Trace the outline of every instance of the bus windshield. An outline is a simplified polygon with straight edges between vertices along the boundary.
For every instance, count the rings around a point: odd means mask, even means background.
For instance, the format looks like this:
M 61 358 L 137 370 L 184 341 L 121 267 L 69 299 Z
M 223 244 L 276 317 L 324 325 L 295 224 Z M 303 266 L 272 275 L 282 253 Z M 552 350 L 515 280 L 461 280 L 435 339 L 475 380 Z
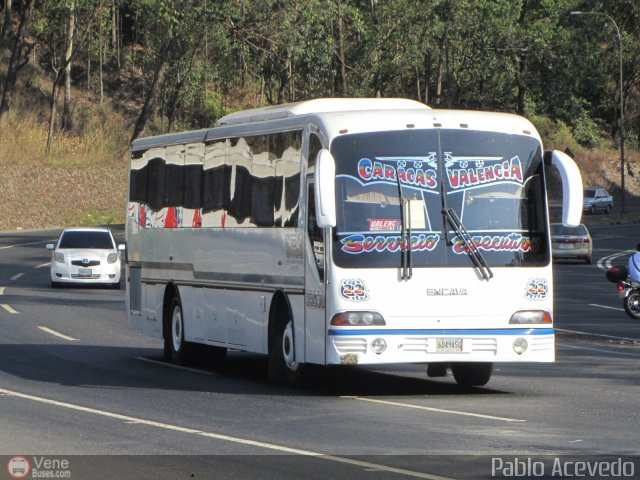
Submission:
M 459 218 L 471 237 L 472 243 L 490 266 L 540 266 L 549 264 L 549 254 L 541 145 L 537 139 L 526 136 L 492 132 L 444 129 L 440 130 L 412 130 L 366 133 L 341 136 L 332 141 L 331 150 L 336 162 L 337 225 L 334 231 L 333 258 L 338 266 L 349 268 L 397 267 L 403 245 L 410 243 L 412 267 L 467 267 L 472 265 L 467 246 L 443 217 L 443 208 L 451 209 Z M 403 219 L 405 229 L 410 231 L 411 242 L 402 240 Z M 405 206 L 404 216 L 401 215 L 400 187 Z

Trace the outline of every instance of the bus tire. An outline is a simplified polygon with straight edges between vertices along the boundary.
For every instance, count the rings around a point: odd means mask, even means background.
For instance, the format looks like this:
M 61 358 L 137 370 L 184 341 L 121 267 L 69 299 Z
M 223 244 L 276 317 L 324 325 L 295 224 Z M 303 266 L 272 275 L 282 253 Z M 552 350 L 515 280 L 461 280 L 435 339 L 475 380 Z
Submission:
M 277 319 L 275 327 L 269 339 L 268 364 L 268 377 L 271 382 L 276 383 L 299 383 L 303 375 L 303 365 L 295 360 L 294 349 L 293 322 L 289 319 Z
M 167 323 L 165 330 L 164 341 L 164 353 L 165 359 L 170 361 L 175 364 L 180 365 L 184 365 L 188 363 L 191 345 L 184 340 L 184 319 L 181 302 L 179 297 L 176 292 L 172 298 L 169 305 Z
M 493 363 L 452 363 L 451 367 L 453 375 L 459 386 L 468 387 L 482 386 L 487 384 L 491 377 L 493 369 Z

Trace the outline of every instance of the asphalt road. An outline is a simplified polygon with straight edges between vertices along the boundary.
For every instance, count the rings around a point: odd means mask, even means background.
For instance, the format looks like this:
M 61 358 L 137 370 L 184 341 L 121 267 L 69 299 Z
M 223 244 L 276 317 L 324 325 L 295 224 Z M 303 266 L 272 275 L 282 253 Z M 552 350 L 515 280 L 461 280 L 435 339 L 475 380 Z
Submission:
M 323 478 L 385 479 L 390 478 L 490 478 L 493 456 L 640 455 L 638 399 L 640 392 L 640 323 L 626 317 L 614 286 L 606 282 L 603 269 L 606 263 L 623 264 L 640 237 L 640 225 L 592 228 L 597 264 L 557 263 L 554 276 L 556 296 L 557 362 L 552 364 L 498 366 L 487 388 L 460 389 L 451 378 L 427 379 L 423 366 L 398 366 L 375 369 L 316 369 L 309 384 L 301 387 L 273 386 L 266 381 L 266 358 L 232 351 L 223 367 L 214 370 L 204 360 L 185 370 L 161 362 L 161 343 L 138 333 L 128 325 L 124 312 L 124 291 L 95 288 L 50 289 L 48 274 L 49 253 L 43 246 L 57 237 L 58 231 L 0 233 L 0 480 L 12 456 L 24 455 L 33 467 L 37 458 L 69 460 L 72 478 Z M 640 461 L 635 458 L 635 475 L 640 475 Z

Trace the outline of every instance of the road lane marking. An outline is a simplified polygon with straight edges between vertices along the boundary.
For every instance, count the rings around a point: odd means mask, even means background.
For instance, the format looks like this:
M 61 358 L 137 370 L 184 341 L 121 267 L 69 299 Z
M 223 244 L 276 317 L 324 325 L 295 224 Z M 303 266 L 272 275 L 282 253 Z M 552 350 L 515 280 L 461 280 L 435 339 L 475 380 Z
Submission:
M 78 339 L 68 336 L 49 328 L 45 326 L 38 326 L 39 329 L 54 336 L 70 341 L 78 341 Z
M 199 436 L 242 445 L 256 447 L 279 452 L 317 458 L 316 459 L 351 465 L 365 469 L 373 469 L 397 474 L 410 477 L 432 480 L 453 480 L 452 478 L 416 471 L 410 470 L 348 458 L 335 456 L 309 450 L 294 448 L 276 444 L 211 432 L 140 418 L 130 416 L 59 401 L 0 388 L 0 394 L 50 405 L 127 422 L 188 434 Z
M 51 263 L 50 262 L 46 262 L 48 263 L 44 263 L 36 266 L 33 268 L 37 269 L 45 267 L 50 266 Z
M 138 360 L 149 363 L 177 369 L 184 370 L 196 373 L 212 376 L 217 376 L 218 374 L 213 372 L 187 367 L 182 366 L 160 361 L 147 358 L 143 357 L 135 357 L 136 360 Z
M 350 396 L 343 396 L 339 398 L 358 400 L 394 406 L 442 413 L 466 416 L 509 422 L 525 422 L 528 420 L 502 417 L 488 415 L 469 412 L 460 411 L 421 406 L 410 404 L 362 397 Z
M 18 314 L 19 312 L 12 308 L 10 305 L 6 304 L 0 304 L 1 307 L 9 313 L 12 314 Z
M 0 250 L 8 249 L 20 246 L 34 245 L 36 244 L 49 243 L 55 240 L 56 239 L 51 239 L 53 240 L 43 240 L 35 242 L 21 243 L 20 244 L 8 245 L 0 247 Z
M 629 250 L 620 252 L 601 258 L 597 263 L 597 267 L 602 270 L 607 270 L 611 268 L 613 260 L 626 255 L 636 252 L 636 250 Z
M 19 278 L 25 274 L 23 273 L 19 273 L 10 278 L 10 280 L 14 281 L 18 279 Z
M 595 304 L 589 304 L 589 306 L 590 306 L 607 309 L 619 311 L 624 311 L 624 309 L 623 308 L 607 306 L 603 305 Z
M 3 295 L 6 287 L 0 287 L 0 295 Z

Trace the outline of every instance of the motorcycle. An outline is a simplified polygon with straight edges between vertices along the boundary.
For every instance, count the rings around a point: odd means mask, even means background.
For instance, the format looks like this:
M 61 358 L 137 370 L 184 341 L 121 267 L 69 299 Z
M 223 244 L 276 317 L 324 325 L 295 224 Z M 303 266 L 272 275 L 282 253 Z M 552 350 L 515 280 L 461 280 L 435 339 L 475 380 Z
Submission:
M 624 266 L 620 267 L 615 266 L 606 271 L 606 277 L 611 283 L 616 283 L 616 287 L 619 293 L 619 298 L 623 299 L 623 306 L 626 313 L 633 319 L 640 319 L 640 283 L 632 280 L 629 275 L 628 268 Z

